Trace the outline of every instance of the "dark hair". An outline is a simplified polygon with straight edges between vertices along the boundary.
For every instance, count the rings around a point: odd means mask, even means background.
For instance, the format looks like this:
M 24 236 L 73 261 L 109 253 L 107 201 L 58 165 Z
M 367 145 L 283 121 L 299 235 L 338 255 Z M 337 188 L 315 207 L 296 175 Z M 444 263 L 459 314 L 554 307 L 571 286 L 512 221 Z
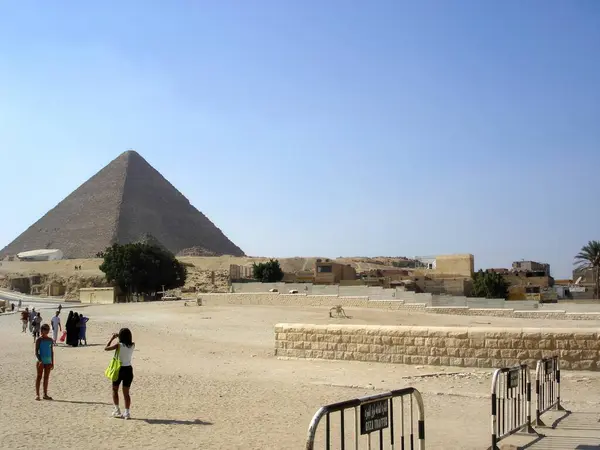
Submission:
M 41 327 L 41 331 L 48 331 L 49 333 L 50 329 L 50 326 L 47 324 L 43 324 Z
M 122 328 L 119 332 L 119 342 L 129 348 L 133 346 L 135 344 L 132 340 L 132 335 L 131 331 L 127 328 Z

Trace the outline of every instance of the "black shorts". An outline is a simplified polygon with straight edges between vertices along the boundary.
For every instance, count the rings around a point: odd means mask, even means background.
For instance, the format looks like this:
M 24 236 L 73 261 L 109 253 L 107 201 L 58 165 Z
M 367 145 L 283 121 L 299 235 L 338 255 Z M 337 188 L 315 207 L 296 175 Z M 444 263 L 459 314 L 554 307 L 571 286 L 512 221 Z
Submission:
M 119 386 L 122 381 L 124 387 L 130 388 L 134 377 L 133 370 L 132 366 L 121 366 L 119 370 L 119 375 L 117 380 L 113 382 L 113 386 Z

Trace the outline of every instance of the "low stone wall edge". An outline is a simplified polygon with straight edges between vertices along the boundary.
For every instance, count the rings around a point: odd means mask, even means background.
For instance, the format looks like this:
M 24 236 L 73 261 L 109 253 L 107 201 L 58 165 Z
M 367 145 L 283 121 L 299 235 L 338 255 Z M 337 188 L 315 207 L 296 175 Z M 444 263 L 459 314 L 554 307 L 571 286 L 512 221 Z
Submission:
M 597 331 L 574 328 L 559 328 L 550 330 L 539 328 L 446 327 L 354 325 L 326 324 L 277 323 L 275 327 L 275 356 L 287 358 L 344 360 L 412 364 L 491 368 L 511 366 L 526 362 L 534 371 L 536 362 L 543 357 L 559 355 L 562 368 L 576 370 L 600 370 L 600 335 Z

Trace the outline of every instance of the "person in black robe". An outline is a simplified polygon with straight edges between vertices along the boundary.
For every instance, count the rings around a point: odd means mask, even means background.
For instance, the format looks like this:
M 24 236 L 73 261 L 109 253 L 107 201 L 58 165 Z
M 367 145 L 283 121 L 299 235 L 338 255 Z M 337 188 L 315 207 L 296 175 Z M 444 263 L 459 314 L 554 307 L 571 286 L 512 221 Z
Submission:
M 79 344 L 79 333 L 80 319 L 79 315 L 76 311 L 73 316 L 73 323 L 72 328 L 73 326 L 72 339 L 72 346 L 76 348 Z
M 73 346 L 74 339 L 78 337 L 77 333 L 76 324 L 74 320 L 74 316 L 73 311 L 70 311 L 66 322 L 65 327 L 67 333 L 66 338 L 66 344 L 72 346 Z

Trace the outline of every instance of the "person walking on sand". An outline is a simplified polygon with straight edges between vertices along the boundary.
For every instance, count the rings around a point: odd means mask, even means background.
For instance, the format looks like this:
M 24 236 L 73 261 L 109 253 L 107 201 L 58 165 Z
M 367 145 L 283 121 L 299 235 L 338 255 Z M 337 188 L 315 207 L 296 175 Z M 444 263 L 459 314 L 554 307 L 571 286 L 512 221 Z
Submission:
M 84 345 L 84 342 L 87 347 L 87 339 L 86 337 L 87 323 L 90 319 L 82 315 L 84 314 L 80 315 L 79 326 L 79 345 Z
M 34 343 L 40 336 L 42 320 L 41 314 L 38 312 L 36 316 L 33 320 L 32 323 L 32 332 L 34 339 Z
M 28 308 L 25 308 L 25 310 L 21 312 L 22 332 L 25 333 L 26 333 L 29 320 L 29 312 Z
M 48 393 L 49 376 L 54 367 L 54 358 L 53 341 L 48 335 L 50 331 L 50 327 L 48 324 L 44 324 L 41 328 L 41 336 L 36 340 L 35 351 L 37 371 L 36 384 L 36 400 L 40 402 L 40 384 L 43 377 L 43 400 L 52 400 Z
M 60 330 L 62 333 L 62 326 L 59 315 L 61 311 L 56 311 L 55 316 L 51 319 L 51 323 L 53 338 L 54 344 L 56 345 L 58 338 L 58 334 Z
M 32 325 L 33 321 L 37 314 L 36 313 L 35 308 L 32 308 L 29 314 L 29 331 L 33 333 L 33 329 Z
M 71 310 L 69 313 L 66 323 L 66 333 L 67 331 L 66 340 L 66 344 L 70 346 L 75 346 L 78 342 L 78 338 L 76 324 L 74 316 L 74 312 Z
M 73 316 L 73 341 L 72 346 L 76 348 L 79 344 L 79 337 L 80 317 L 79 315 L 76 311 Z
M 132 332 L 127 328 L 122 328 L 118 334 L 113 334 L 105 347 L 105 351 L 118 351 L 118 357 L 121 363 L 119 371 L 118 379 L 112 383 L 112 393 L 114 409 L 111 417 L 122 418 L 127 420 L 131 418 L 130 413 L 131 400 L 130 395 L 130 388 L 134 377 L 132 365 L 132 358 L 135 347 L 135 343 L 132 340 Z M 125 405 L 125 409 L 123 414 L 121 414 L 119 403 L 119 385 L 123 382 L 123 394 Z M 114 345 L 113 341 L 118 338 L 119 342 Z

